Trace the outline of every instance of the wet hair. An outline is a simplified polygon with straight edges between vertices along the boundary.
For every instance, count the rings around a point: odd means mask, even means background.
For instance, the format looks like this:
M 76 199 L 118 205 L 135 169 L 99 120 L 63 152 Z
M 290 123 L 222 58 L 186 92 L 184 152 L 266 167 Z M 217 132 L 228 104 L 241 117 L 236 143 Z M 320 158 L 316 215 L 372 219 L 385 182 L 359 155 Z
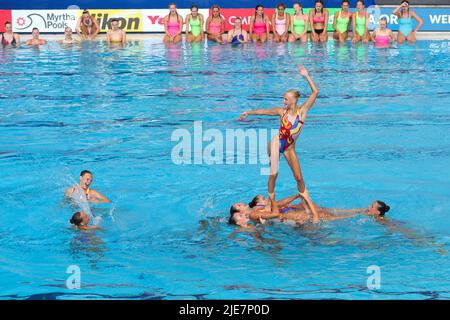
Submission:
M 377 208 L 380 213 L 380 216 L 384 216 L 386 212 L 388 212 L 390 210 L 390 206 L 385 203 L 385 202 L 378 200 L 377 201 Z
M 198 9 L 200 8 L 196 5 L 192 5 L 190 9 L 192 11 L 194 9 L 200 10 Z
M 286 5 L 283 3 L 279 3 L 277 6 L 277 10 L 279 7 L 283 7 L 284 10 L 286 8 Z
M 10 21 L 6 21 L 4 24 L 5 26 L 9 24 L 10 26 L 11 24 L 11 22 Z
M 346 4 L 350 4 L 349 0 L 342 0 L 341 4 L 348 3 Z
M 169 3 L 168 7 L 170 8 L 172 6 L 178 7 L 177 6 L 176 4 L 172 2 L 173 3 Z
M 113 22 L 118 22 L 120 21 L 116 18 L 114 18 L 111 20 L 111 24 Z
M 228 222 L 228 223 L 232 225 L 236 225 L 236 222 L 234 218 L 234 214 L 240 211 L 234 207 L 236 206 L 232 205 L 230 208 L 230 216 Z
M 36 27 L 35 26 L 32 30 L 33 33 L 36 29 L 38 31 L 40 30 Z
M 71 224 L 75 225 L 76 226 L 80 226 L 83 220 L 81 214 L 81 212 L 76 212 L 76 214 L 75 212 L 70 220 L 69 220 Z
M 300 95 L 300 92 L 297 90 L 289 90 L 285 93 L 289 93 L 293 94 L 296 99 L 299 99 Z
M 216 9 L 218 9 L 220 12 L 221 9 L 219 5 L 213 5 L 211 8 L 211 10 Z
M 301 7 L 301 12 L 303 15 L 303 7 L 301 3 L 299 2 L 295 2 L 294 4 L 293 2 L 293 8 L 296 4 L 297 5 Z
M 83 10 L 82 14 L 84 15 L 85 14 L 89 14 L 89 11 L 85 9 L 86 10 Z
M 259 202 L 260 196 L 258 195 L 256 196 L 255 196 L 249 204 L 248 204 L 250 208 L 252 208 L 256 206 L 260 201 Z
M 81 177 L 85 175 L 86 174 L 94 175 L 88 170 L 83 170 L 82 172 L 81 170 L 80 177 Z
M 401 4 L 406 3 L 409 5 L 409 1 L 407 0 L 402 0 L 401 3 Z
M 365 4 L 363 0 L 358 0 L 357 2 L 356 0 L 356 4 L 359 2 L 361 2 L 364 6 Z

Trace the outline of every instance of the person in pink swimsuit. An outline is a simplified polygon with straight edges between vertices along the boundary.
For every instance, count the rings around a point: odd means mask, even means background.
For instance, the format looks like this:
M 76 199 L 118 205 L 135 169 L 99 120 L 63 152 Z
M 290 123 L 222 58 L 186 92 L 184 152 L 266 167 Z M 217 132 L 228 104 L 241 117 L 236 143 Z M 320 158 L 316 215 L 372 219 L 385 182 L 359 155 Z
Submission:
M 281 3 L 277 5 L 278 12 L 272 16 L 272 26 L 275 26 L 273 30 L 273 41 L 276 42 L 287 42 L 288 38 L 288 31 L 290 24 L 290 15 L 286 13 L 285 12 L 285 8 L 286 8 L 284 3 Z
M 224 44 L 223 35 L 225 31 L 225 19 L 221 16 L 220 11 L 220 7 L 217 5 L 213 5 L 211 9 L 212 15 L 208 17 L 206 21 L 206 25 L 207 39 L 211 41 L 216 41 L 217 43 Z
M 176 4 L 172 3 L 169 6 L 170 12 L 164 19 L 165 35 L 163 40 L 165 44 L 172 43 L 179 43 L 182 39 L 181 35 L 183 27 L 183 18 L 178 13 Z
M 255 9 L 255 15 L 251 17 L 250 24 L 250 36 L 253 42 L 257 42 L 258 41 L 262 42 L 266 42 L 268 38 L 269 30 L 269 21 L 268 17 L 264 15 L 264 7 L 261 5 L 257 5 Z
M 316 42 L 327 42 L 328 38 L 328 32 L 327 34 L 328 24 L 328 19 L 329 15 L 328 10 L 324 9 L 323 0 L 315 0 L 315 9 L 310 11 L 309 16 L 310 25 L 311 29 L 311 41 Z
M 387 19 L 384 17 L 380 19 L 379 24 L 379 28 L 374 30 L 372 34 L 372 40 L 377 48 L 385 48 L 389 47 L 390 43 L 394 43 L 395 41 L 395 37 L 392 31 L 393 30 L 388 29 L 387 26 Z

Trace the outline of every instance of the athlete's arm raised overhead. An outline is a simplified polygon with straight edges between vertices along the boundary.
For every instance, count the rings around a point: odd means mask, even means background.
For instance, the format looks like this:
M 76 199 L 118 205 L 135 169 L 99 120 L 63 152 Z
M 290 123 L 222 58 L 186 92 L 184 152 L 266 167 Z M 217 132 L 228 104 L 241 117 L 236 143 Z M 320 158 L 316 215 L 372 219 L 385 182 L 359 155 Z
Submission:
M 303 107 L 304 107 L 308 110 L 312 107 L 319 93 L 319 91 L 316 85 L 313 81 L 309 75 L 308 71 L 301 65 L 299 65 L 298 68 L 300 74 L 307 80 L 309 85 L 312 90 L 311 94 L 307 100 L 302 106 Z

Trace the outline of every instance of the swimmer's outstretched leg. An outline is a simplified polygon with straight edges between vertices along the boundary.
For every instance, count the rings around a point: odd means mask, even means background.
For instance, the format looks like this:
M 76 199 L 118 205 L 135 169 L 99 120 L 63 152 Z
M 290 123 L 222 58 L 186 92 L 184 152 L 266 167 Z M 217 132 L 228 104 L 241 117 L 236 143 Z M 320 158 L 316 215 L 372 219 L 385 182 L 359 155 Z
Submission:
M 277 135 L 272 138 L 272 139 L 268 146 L 268 150 L 270 162 L 270 173 L 268 181 L 268 189 L 269 199 L 271 200 L 272 210 L 273 213 L 279 213 L 278 205 L 277 205 L 275 197 L 275 186 L 279 168 L 280 148 L 280 143 L 279 136 Z
M 284 154 L 289 165 L 293 173 L 295 180 L 296 180 L 299 193 L 302 198 L 308 206 L 312 213 L 313 217 L 313 222 L 316 223 L 320 222 L 318 211 L 316 205 L 312 201 L 309 194 L 308 190 L 306 188 L 302 175 L 301 169 L 297 155 L 295 149 L 295 145 L 293 145 L 285 151 Z

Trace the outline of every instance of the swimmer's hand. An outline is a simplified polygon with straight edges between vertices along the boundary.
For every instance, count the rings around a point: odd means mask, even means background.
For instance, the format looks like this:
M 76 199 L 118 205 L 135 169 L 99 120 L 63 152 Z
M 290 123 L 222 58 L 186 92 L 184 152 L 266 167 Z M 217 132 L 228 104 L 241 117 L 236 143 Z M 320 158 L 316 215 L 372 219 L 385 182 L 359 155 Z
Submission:
M 298 68 L 299 74 L 305 77 L 308 77 L 309 74 L 305 67 L 302 65 L 298 65 Z
M 243 120 L 247 118 L 248 114 L 247 112 L 244 112 L 240 115 L 239 120 Z
M 265 224 L 266 222 L 266 220 L 260 217 L 259 220 L 260 224 Z

